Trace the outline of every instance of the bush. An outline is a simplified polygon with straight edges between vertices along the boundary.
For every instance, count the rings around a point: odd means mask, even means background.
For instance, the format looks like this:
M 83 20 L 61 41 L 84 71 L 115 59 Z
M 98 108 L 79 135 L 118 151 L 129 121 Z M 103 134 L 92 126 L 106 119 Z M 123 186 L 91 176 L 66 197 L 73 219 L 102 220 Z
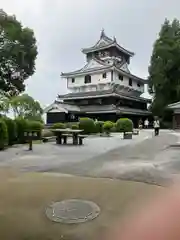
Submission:
M 37 134 L 37 139 L 41 139 L 41 135 L 43 127 L 43 124 L 41 122 L 37 121 L 27 121 L 27 130 L 30 131 L 35 131 Z
M 3 118 L 3 119 L 7 127 L 8 135 L 8 145 L 11 146 L 17 141 L 17 126 L 15 121 L 10 118 L 6 117 Z
M 8 133 L 7 126 L 3 120 L 4 119 L 0 119 L 0 150 L 3 150 L 8 143 Z
M 114 125 L 111 121 L 106 121 L 103 126 L 104 133 L 105 131 L 108 135 L 109 134 Z
M 21 143 L 22 144 L 26 142 L 25 135 L 24 137 L 24 133 L 28 128 L 28 120 L 26 120 L 23 118 L 19 118 L 21 117 L 17 118 L 16 117 L 15 121 L 17 128 L 17 137 L 18 143 Z
M 111 128 L 111 132 L 117 132 L 117 127 L 116 123 L 113 123 L 113 127 Z
M 98 121 L 96 122 L 95 123 L 96 132 L 98 133 L 102 133 L 103 132 L 103 128 L 104 122 L 102 121 Z
M 79 125 L 77 124 L 73 124 L 71 127 L 71 129 L 77 130 L 78 128 L 79 130 Z
M 51 128 L 54 129 L 65 129 L 65 127 L 66 129 L 65 124 L 61 123 L 56 123 L 54 124 L 53 124 Z
M 72 125 L 78 125 L 79 127 L 79 123 L 77 122 L 66 122 L 68 123 L 63 123 L 65 124 L 65 128 L 72 128 Z
M 125 132 L 123 133 L 128 132 L 132 132 L 133 130 L 133 124 L 132 120 L 131 120 L 127 118 L 120 118 L 122 119 L 117 120 L 116 127 L 118 132 Z
M 79 128 L 83 130 L 84 134 L 88 134 L 95 133 L 96 131 L 96 129 L 95 124 L 93 119 L 87 118 L 80 118 L 79 124 Z

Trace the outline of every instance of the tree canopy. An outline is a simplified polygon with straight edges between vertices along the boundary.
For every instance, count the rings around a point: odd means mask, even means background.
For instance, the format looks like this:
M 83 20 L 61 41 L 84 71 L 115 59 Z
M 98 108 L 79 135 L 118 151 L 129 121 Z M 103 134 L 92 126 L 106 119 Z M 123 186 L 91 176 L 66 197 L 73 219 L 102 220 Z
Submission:
M 180 100 L 180 25 L 179 20 L 175 19 L 171 22 L 166 19 L 160 30 L 159 36 L 154 45 L 154 46 L 149 69 L 149 87 L 150 91 L 154 93 L 154 100 L 151 107 L 154 114 L 162 116 L 167 105 L 175 102 Z
M 39 102 L 34 100 L 32 97 L 27 94 L 22 94 L 22 95 L 11 97 L 9 100 L 9 105 L 12 110 L 13 110 L 14 116 L 15 117 L 21 117 L 30 120 L 41 121 L 42 119 L 41 117 L 43 113 L 43 111 L 41 107 Z
M 25 87 L 24 81 L 34 73 L 35 69 L 35 60 L 37 56 L 37 50 L 36 41 L 33 30 L 28 28 L 24 28 L 21 23 L 17 20 L 15 16 L 10 16 L 2 10 L 0 10 L 0 90 L 11 93 L 11 95 L 16 95 L 21 92 L 24 91 Z

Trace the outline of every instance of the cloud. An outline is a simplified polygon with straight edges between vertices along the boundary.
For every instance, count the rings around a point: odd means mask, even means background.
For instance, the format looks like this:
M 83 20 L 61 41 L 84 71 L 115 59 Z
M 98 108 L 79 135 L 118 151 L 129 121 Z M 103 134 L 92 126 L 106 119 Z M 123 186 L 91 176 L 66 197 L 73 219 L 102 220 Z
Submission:
M 82 67 L 86 59 L 81 52 L 81 48 L 91 46 L 98 40 L 101 28 L 104 28 L 107 35 L 111 36 L 115 35 L 119 43 L 123 46 L 137 53 L 132 60 L 130 68 L 133 72 L 141 77 L 147 76 L 148 72 L 148 66 L 153 44 L 156 38 L 165 17 L 171 19 L 175 17 L 180 19 L 180 11 L 179 13 L 180 2 L 177 0 L 166 1 L 162 0 L 151 1 L 141 0 L 136 1 L 128 0 L 83 0 L 50 0 L 25 0 L 27 1 L 18 0 L 14 1 L 10 0 L 1 0 L 1 6 L 7 13 L 15 14 L 22 24 L 34 29 L 37 40 L 39 53 L 36 63 L 36 72 L 27 82 L 27 92 L 40 101 L 45 105 L 51 103 L 56 97 L 58 93 L 62 93 L 66 91 L 66 84 L 60 77 L 60 73 L 77 69 Z

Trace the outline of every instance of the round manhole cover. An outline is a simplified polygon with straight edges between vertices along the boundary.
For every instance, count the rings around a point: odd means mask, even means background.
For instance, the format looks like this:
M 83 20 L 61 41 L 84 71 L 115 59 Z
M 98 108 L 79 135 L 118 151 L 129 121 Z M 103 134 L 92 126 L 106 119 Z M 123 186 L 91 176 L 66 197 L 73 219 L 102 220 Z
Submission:
M 100 209 L 94 202 L 77 199 L 69 199 L 60 202 L 56 202 L 47 207 L 46 212 L 47 217 L 51 220 L 55 222 L 70 224 L 73 223 L 82 223 L 87 221 L 92 220 L 98 216 L 100 212 Z

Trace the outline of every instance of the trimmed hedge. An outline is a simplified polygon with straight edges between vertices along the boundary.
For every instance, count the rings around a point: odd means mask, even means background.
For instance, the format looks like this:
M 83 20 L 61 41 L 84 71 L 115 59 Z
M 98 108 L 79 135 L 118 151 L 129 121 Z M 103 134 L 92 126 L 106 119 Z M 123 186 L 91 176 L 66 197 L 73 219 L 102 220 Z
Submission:
M 4 119 L 0 119 L 0 150 L 3 150 L 8 143 L 8 133 L 7 126 L 3 120 Z
M 8 145 L 11 146 L 17 141 L 17 126 L 15 121 L 10 118 L 6 117 L 3 118 L 3 119 L 7 127 L 8 135 Z
M 71 129 L 77 130 L 78 128 L 79 130 L 79 125 L 77 124 L 73 124 L 71 127 Z
M 104 132 L 109 133 L 110 133 L 110 132 L 114 125 L 111 121 L 107 121 L 103 124 L 103 128 Z
M 54 129 L 65 129 L 66 128 L 65 124 L 61 123 L 57 123 L 53 124 L 51 128 Z
M 80 118 L 79 125 L 79 129 L 82 129 L 84 133 L 84 134 L 88 134 L 95 133 L 96 132 L 96 128 L 94 120 L 90 118 Z
M 115 132 L 113 133 L 117 132 L 117 124 L 115 123 L 113 123 L 113 127 L 111 128 L 111 132 Z
M 23 118 L 19 118 L 21 117 L 15 119 L 15 120 L 17 128 L 17 137 L 18 143 L 22 144 L 26 142 L 25 135 L 24 137 L 24 133 L 28 128 L 28 120 L 26 120 Z
M 79 127 L 79 122 L 66 122 L 68 123 L 64 123 L 66 129 L 67 128 L 72 128 L 72 125 L 78 125 Z
M 102 121 L 96 121 L 95 124 L 96 132 L 98 133 L 102 133 L 103 132 L 103 128 L 104 122 Z
M 37 121 L 28 121 L 27 124 L 27 130 L 31 131 L 35 131 L 37 134 L 37 139 L 41 139 L 42 134 L 40 133 L 42 133 L 43 125 L 41 122 Z
M 118 132 L 123 132 L 125 133 L 126 132 L 132 132 L 133 130 L 133 124 L 132 120 L 131 120 L 127 118 L 122 118 L 118 120 L 117 119 L 116 128 Z

